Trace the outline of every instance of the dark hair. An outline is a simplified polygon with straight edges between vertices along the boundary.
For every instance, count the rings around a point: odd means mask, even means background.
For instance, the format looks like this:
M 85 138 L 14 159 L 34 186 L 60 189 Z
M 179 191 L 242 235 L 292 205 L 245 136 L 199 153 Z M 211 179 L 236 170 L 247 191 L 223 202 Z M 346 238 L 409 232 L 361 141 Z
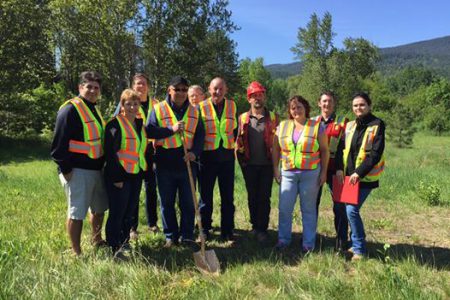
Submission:
M 371 107 L 372 102 L 368 94 L 364 92 L 358 92 L 354 94 L 352 100 L 354 100 L 354 99 L 359 97 L 365 100 L 369 107 L 370 105 Z
M 324 95 L 328 96 L 332 98 L 334 103 L 336 104 L 337 102 L 337 98 L 334 92 L 329 90 L 324 90 L 326 91 L 322 91 L 318 99 L 318 102 L 320 102 L 321 97 Z
M 310 107 L 309 103 L 306 99 L 299 95 L 295 95 L 288 100 L 287 107 L 288 117 L 289 119 L 293 119 L 293 118 L 290 112 L 290 106 L 291 102 L 296 100 L 297 101 L 303 105 L 305 109 L 305 116 L 308 120 L 310 117 Z
M 102 78 L 100 74 L 98 72 L 94 71 L 85 71 L 81 73 L 79 77 L 79 84 L 83 84 L 92 81 L 97 82 L 101 88 L 102 80 Z
M 149 79 L 147 75 L 144 73 L 136 73 L 132 78 L 132 85 L 134 84 L 137 79 L 141 77 L 144 78 L 145 78 L 145 79 L 148 85 L 149 81 Z

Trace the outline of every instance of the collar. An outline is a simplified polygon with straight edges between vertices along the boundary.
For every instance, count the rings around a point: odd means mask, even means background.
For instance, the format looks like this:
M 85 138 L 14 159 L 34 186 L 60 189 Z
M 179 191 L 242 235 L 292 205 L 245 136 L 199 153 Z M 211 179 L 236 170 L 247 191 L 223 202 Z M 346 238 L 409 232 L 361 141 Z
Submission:
M 374 116 L 370 111 L 368 114 L 360 118 L 356 118 L 356 124 L 359 125 L 367 126 L 370 122 L 374 120 L 375 117 Z
M 328 119 L 325 120 L 325 119 L 321 114 L 320 117 L 321 122 L 325 123 L 323 124 L 328 124 L 334 121 L 336 117 L 336 113 L 334 112 L 333 112 Z

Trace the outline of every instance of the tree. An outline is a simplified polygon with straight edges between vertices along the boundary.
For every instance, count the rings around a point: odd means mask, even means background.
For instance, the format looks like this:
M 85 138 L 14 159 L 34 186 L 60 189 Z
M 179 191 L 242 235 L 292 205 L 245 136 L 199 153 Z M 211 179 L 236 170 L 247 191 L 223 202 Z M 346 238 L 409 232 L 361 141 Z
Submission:
M 399 103 L 393 108 L 392 113 L 388 114 L 387 124 L 388 122 L 387 130 L 387 134 L 390 139 L 397 147 L 402 148 L 407 147 L 412 145 L 413 141 L 413 136 L 417 130 L 416 125 L 416 120 L 415 116 L 411 110 L 405 106 Z
M 37 87 L 42 83 L 48 85 L 54 75 L 54 61 L 49 34 L 49 25 L 50 14 L 46 1 L 37 1 L 27 0 L 23 1 L 11 0 L 2 0 L 0 4 L 0 134 L 14 135 L 27 130 L 27 119 L 25 112 L 30 111 L 26 101 L 20 94 Z

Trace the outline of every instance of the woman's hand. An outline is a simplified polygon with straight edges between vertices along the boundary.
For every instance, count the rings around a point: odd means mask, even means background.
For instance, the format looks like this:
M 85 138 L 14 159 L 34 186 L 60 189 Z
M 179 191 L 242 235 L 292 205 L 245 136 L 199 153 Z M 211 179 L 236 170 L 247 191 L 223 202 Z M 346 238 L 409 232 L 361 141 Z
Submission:
M 279 184 L 281 183 L 281 174 L 279 169 L 277 168 L 275 169 L 274 170 L 274 177 L 275 181 Z
M 360 178 L 358 174 L 357 173 L 353 173 L 350 177 L 349 182 L 350 184 L 354 185 L 360 181 Z
M 321 186 L 326 182 L 327 178 L 327 172 L 322 171 L 320 172 L 319 181 L 319 186 Z
M 113 183 L 115 187 L 120 189 L 123 188 L 123 182 L 115 182 Z
M 194 153 L 192 152 L 188 152 L 184 157 L 185 162 L 194 161 L 195 161 L 196 157 Z
M 336 170 L 336 176 L 339 183 L 342 184 L 344 183 L 344 174 L 342 170 L 338 170 L 337 172 Z

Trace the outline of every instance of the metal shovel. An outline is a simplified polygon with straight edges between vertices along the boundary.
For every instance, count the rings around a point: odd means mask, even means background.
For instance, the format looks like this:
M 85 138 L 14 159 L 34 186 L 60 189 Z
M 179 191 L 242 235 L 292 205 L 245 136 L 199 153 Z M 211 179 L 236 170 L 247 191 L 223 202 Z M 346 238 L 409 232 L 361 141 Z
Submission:
M 186 162 L 188 172 L 191 190 L 195 209 L 195 213 L 200 234 L 200 238 L 201 244 L 200 251 L 194 252 L 193 255 L 195 263 L 200 272 L 205 273 L 203 274 L 219 275 L 220 271 L 220 263 L 218 259 L 214 250 L 205 250 L 205 236 L 203 230 L 196 192 L 194 180 L 192 173 L 191 165 L 189 161 Z M 187 153 L 186 143 L 184 139 L 184 135 L 180 134 L 184 150 L 185 156 Z

